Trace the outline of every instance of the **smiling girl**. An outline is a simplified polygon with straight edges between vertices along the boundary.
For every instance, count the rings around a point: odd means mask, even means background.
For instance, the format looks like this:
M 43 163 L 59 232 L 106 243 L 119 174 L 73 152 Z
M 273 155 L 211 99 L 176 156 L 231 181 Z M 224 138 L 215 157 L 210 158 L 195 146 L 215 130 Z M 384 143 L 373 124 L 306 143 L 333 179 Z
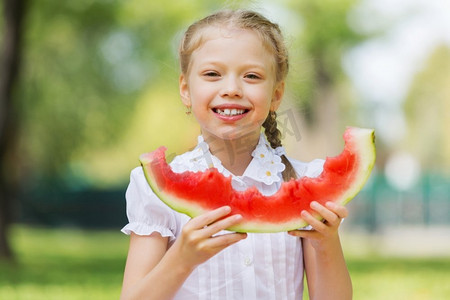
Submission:
M 263 234 L 229 232 L 225 229 L 240 222 L 241 215 L 229 215 L 231 209 L 226 206 L 192 219 L 171 209 L 160 201 L 147 184 L 141 167 L 132 171 L 126 195 L 129 223 L 121 230 L 130 236 L 130 245 L 123 282 L 121 299 L 301 299 L 303 294 L 303 278 L 306 273 L 310 299 L 352 299 L 352 287 L 339 240 L 338 230 L 341 220 L 349 214 L 345 207 L 331 203 L 323 206 L 314 201 L 311 206 L 325 221 L 319 221 L 306 212 L 302 212 L 302 218 L 311 225 L 312 230 L 296 230 L 290 232 Z M 180 46 L 181 75 L 179 83 L 182 102 L 198 121 L 201 131 L 196 149 L 177 156 L 170 164 L 175 172 L 202 171 L 213 166 L 226 176 L 231 176 L 233 188 L 241 190 L 254 186 L 265 195 L 272 195 L 279 189 L 283 181 L 304 176 L 314 177 L 321 173 L 323 161 L 319 160 L 306 163 L 287 158 L 280 140 L 280 133 L 276 126 L 276 112 L 282 100 L 288 68 L 288 56 L 279 27 L 259 14 L 251 11 L 232 11 L 226 10 L 211 15 L 191 25 L 186 32 Z

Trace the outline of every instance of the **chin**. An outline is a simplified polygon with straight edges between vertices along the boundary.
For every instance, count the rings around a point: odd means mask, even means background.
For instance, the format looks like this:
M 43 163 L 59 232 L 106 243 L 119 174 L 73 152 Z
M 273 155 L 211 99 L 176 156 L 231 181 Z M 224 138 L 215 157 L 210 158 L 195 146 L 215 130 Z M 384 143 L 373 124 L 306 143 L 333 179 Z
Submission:
M 218 136 L 222 139 L 225 140 L 235 140 L 245 138 L 249 138 L 257 136 L 259 137 L 260 130 L 244 131 L 238 129 L 234 129 L 226 132 Z

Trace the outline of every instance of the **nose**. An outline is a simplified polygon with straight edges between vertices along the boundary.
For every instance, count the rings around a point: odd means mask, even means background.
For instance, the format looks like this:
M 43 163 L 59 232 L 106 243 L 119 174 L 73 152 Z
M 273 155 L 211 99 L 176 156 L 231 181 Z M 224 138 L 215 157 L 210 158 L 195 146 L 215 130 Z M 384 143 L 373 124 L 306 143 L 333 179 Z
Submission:
M 236 98 L 242 97 L 242 88 L 241 83 L 238 76 L 227 76 L 223 81 L 223 86 L 221 92 L 221 96 L 224 97 L 229 97 L 233 98 L 238 97 Z

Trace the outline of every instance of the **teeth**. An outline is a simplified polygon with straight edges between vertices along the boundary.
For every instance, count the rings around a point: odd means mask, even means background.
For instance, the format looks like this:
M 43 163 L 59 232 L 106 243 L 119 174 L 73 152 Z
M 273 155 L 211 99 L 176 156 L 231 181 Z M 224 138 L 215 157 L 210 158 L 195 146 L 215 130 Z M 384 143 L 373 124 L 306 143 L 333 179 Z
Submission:
M 230 109 L 226 108 L 224 109 L 216 109 L 216 112 L 222 115 L 227 116 L 231 116 L 240 115 L 244 113 L 246 111 L 242 109 Z

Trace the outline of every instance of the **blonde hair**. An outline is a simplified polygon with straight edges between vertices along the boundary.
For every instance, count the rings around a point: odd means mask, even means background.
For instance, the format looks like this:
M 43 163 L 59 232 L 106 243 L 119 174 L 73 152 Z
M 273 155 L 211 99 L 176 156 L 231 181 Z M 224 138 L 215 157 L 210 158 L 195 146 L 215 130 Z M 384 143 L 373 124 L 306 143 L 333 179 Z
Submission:
M 189 72 L 192 53 L 205 42 L 204 31 L 212 26 L 234 28 L 251 30 L 257 34 L 260 38 L 267 50 L 274 54 L 275 59 L 276 81 L 280 82 L 286 79 L 289 68 L 288 54 L 282 33 L 278 25 L 270 21 L 259 13 L 248 10 L 221 10 L 198 21 L 189 26 L 184 35 L 181 41 L 179 49 L 180 65 L 182 74 L 188 74 Z M 277 128 L 276 113 L 271 111 L 264 122 L 265 134 L 272 148 L 276 148 L 281 146 L 281 133 Z M 297 177 L 295 171 L 286 156 L 282 155 L 282 160 L 286 167 L 282 174 L 284 182 Z

